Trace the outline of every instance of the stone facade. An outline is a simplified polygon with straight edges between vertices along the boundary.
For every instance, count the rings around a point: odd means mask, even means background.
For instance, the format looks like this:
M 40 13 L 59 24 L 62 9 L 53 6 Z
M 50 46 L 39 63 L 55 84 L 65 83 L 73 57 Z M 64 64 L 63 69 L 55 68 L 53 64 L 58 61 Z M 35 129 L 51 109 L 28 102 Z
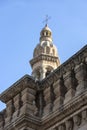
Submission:
M 6 104 L 6 108 L 0 112 L 0 130 L 87 130 L 87 45 L 84 47 L 64 63 L 62 64 L 56 69 L 48 75 L 48 76 L 41 80 L 37 80 L 37 82 L 32 76 L 26 75 L 19 80 L 10 87 L 7 90 L 0 94 L 0 100 Z

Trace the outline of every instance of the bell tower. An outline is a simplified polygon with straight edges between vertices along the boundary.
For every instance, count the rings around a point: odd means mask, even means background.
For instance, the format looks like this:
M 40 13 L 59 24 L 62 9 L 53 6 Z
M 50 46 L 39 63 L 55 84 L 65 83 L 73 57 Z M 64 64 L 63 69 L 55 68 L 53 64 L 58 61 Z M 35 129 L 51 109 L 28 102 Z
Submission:
M 37 44 L 36 48 L 34 50 L 33 54 L 33 58 L 30 62 L 32 69 L 32 75 L 35 79 L 36 80 L 41 80 L 48 76 L 50 73 L 51 72 L 55 69 L 60 65 L 60 61 L 58 56 L 57 49 L 53 43 L 52 35 L 52 31 L 51 30 L 48 26 L 47 23 L 43 29 L 42 29 L 40 33 L 40 37 L 39 44 Z

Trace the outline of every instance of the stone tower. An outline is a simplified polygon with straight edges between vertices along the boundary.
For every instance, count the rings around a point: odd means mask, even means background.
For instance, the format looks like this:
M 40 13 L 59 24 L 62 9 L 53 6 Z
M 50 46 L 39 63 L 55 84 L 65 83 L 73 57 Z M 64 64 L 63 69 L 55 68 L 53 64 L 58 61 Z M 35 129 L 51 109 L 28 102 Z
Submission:
M 39 45 L 38 43 L 35 49 L 34 48 L 33 58 L 30 62 L 33 72 L 32 70 L 32 76 L 37 80 L 41 80 L 45 78 L 46 77 L 48 77 L 46 76 L 60 65 L 59 57 L 58 56 L 57 49 L 53 43 L 52 35 L 52 31 L 51 30 L 48 26 L 47 23 L 44 28 L 41 30 L 40 35 L 40 40 Z

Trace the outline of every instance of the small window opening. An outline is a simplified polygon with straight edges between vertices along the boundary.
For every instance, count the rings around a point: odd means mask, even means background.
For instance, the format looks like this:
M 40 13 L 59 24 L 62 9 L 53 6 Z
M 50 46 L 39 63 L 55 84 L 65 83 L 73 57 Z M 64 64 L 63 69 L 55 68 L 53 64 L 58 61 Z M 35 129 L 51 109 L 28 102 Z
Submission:
M 46 73 L 46 77 L 52 72 L 48 70 Z

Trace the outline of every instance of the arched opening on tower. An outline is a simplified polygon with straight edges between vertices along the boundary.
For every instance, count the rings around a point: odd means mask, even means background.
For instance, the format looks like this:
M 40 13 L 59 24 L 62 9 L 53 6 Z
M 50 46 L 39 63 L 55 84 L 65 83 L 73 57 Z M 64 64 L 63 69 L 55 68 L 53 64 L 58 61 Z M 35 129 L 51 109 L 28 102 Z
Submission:
M 53 70 L 54 69 L 50 66 L 49 66 L 45 69 L 47 70 L 45 76 L 47 77 Z
M 46 78 L 51 72 L 49 69 L 46 73 Z
M 46 49 L 46 53 L 49 54 L 50 54 L 50 49 L 47 45 Z

